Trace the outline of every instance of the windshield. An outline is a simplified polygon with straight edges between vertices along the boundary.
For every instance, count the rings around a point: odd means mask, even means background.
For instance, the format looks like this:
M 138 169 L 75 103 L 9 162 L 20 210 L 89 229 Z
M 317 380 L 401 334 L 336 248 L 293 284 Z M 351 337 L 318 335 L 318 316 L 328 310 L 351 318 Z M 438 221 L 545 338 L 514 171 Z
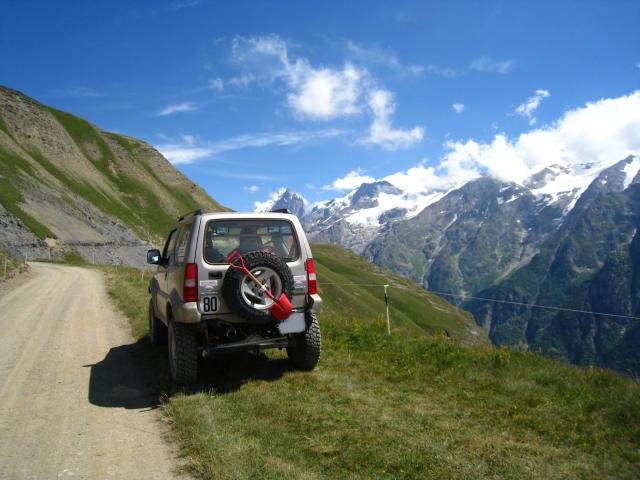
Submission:
M 291 222 L 284 220 L 258 219 L 249 220 L 214 220 L 208 222 L 205 234 L 205 260 L 209 263 L 226 263 L 226 259 L 234 250 L 243 255 L 249 252 L 262 251 L 274 254 L 286 261 L 292 261 L 298 257 L 299 247 Z

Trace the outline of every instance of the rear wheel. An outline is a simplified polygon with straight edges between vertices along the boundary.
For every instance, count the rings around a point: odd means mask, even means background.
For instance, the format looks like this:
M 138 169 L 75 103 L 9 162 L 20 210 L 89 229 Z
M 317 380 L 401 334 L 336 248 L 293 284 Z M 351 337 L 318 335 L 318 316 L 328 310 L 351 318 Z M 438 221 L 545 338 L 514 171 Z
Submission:
M 321 353 L 321 334 L 319 325 L 316 317 L 313 313 L 307 312 L 308 328 L 303 332 L 295 335 L 295 346 L 287 347 L 287 353 L 290 360 L 294 367 L 303 370 L 313 370 L 319 361 Z
M 161 345 L 166 341 L 167 335 L 167 329 L 160 319 L 156 317 L 153 306 L 153 300 L 150 299 L 148 309 L 148 333 L 150 342 L 153 346 L 157 346 Z
M 179 385 L 187 385 L 195 383 L 197 379 L 198 367 L 198 353 L 197 332 L 191 326 L 171 321 L 169 326 L 168 343 L 168 349 L 171 377 L 174 382 Z

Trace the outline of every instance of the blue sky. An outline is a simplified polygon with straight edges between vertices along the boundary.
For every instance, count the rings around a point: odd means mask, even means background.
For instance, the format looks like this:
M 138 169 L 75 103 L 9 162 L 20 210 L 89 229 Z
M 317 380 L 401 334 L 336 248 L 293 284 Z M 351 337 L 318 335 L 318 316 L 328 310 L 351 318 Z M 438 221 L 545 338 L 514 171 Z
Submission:
M 215 199 L 237 210 L 246 210 L 281 186 L 289 186 L 312 202 L 337 196 L 362 180 L 402 175 L 411 189 L 427 169 L 436 176 L 457 145 L 494 145 L 497 133 L 509 142 L 532 130 L 553 126 L 556 120 L 588 103 L 630 95 L 640 87 L 640 1 L 370 2 L 225 2 L 189 0 L 136 2 L 36 1 L 5 1 L 0 8 L 0 83 L 17 89 L 45 103 L 79 115 L 102 128 L 141 138 L 167 154 L 181 171 L 204 187 Z

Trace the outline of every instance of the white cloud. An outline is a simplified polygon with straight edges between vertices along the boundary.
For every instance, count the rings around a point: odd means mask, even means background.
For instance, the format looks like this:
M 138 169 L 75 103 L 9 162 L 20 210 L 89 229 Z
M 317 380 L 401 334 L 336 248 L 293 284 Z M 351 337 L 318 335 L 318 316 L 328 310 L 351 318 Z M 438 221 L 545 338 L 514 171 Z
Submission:
M 208 87 L 212 90 L 219 92 L 222 92 L 224 89 L 224 83 L 223 79 L 218 77 L 219 78 L 215 78 L 209 79 L 208 83 Z
M 453 105 L 452 103 L 452 108 L 455 112 L 455 113 L 459 114 L 463 112 L 465 108 L 465 105 L 461 103 L 454 103 Z
M 358 68 L 348 62 L 341 68 L 315 67 L 304 57 L 290 58 L 287 43 L 277 35 L 251 37 L 236 37 L 232 43 L 232 60 L 244 69 L 242 73 L 228 81 L 235 86 L 245 86 L 250 83 L 267 84 L 276 81 L 283 81 L 287 88 L 287 102 L 295 116 L 302 119 L 327 120 L 352 116 L 365 112 L 371 112 L 373 119 L 369 136 L 359 143 L 377 144 L 387 149 L 393 149 L 411 146 L 422 139 L 423 131 L 421 127 L 405 130 L 394 129 L 391 124 L 391 117 L 396 107 L 391 93 L 378 87 L 369 72 L 363 68 Z M 383 61 L 401 67 L 399 61 L 389 53 L 382 51 Z M 351 49 L 362 55 L 371 56 L 375 54 L 351 43 Z M 412 68 L 416 73 L 422 67 L 414 65 L 406 68 Z
M 460 75 L 459 70 L 449 67 L 443 67 L 438 65 L 432 64 L 428 64 L 423 66 L 423 71 L 430 74 L 437 75 L 442 77 L 449 78 L 454 77 Z
M 59 89 L 54 89 L 51 91 L 54 96 L 69 97 L 104 97 L 108 95 L 103 92 L 87 87 L 78 87 L 71 87 Z
M 323 139 L 333 138 L 343 134 L 342 130 L 334 129 L 324 129 L 322 130 L 251 134 L 247 134 L 216 141 L 202 142 L 198 137 L 191 135 L 181 135 L 179 141 L 173 141 L 166 139 L 166 143 L 157 146 L 158 150 L 173 164 L 189 164 L 201 159 L 218 155 L 222 153 L 248 148 L 255 148 L 275 146 L 285 146 L 300 145 Z
M 589 162 L 596 162 L 607 165 L 633 154 L 640 153 L 640 90 L 629 95 L 616 98 L 602 99 L 596 102 L 588 103 L 583 107 L 569 111 L 553 124 L 524 133 L 512 140 L 504 134 L 497 134 L 490 143 L 480 143 L 473 140 L 451 142 L 446 145 L 449 151 L 442 160 L 439 169 L 450 169 L 451 165 L 459 169 L 459 173 L 486 172 L 490 175 L 505 180 L 520 182 L 543 168 L 554 164 L 569 166 Z
M 525 103 L 521 104 L 516 108 L 514 113 L 524 117 L 528 119 L 529 125 L 534 125 L 537 121 L 534 115 L 535 112 L 539 106 L 543 99 L 549 97 L 550 95 L 549 91 L 544 89 L 539 89 L 535 91 L 534 96 L 529 97 Z
M 268 199 L 264 201 L 254 201 L 254 212 L 269 212 L 273 207 L 275 203 L 286 190 L 286 187 L 280 187 L 275 191 L 270 193 Z
M 512 139 L 502 133 L 496 134 L 490 142 L 484 144 L 473 139 L 446 142 L 445 146 L 446 152 L 436 166 L 427 166 L 424 161 L 417 166 L 383 177 L 406 193 L 419 195 L 452 189 L 483 175 L 489 175 L 502 180 L 520 183 L 547 166 L 556 165 L 579 168 L 584 163 L 597 163 L 603 168 L 631 155 L 640 155 L 640 90 L 626 96 L 603 99 L 567 112 L 551 125 L 531 130 Z M 324 189 L 355 189 L 362 183 L 376 181 L 370 176 L 363 177 L 361 170 L 355 170 Z
M 364 175 L 365 172 L 361 169 L 357 169 L 346 174 L 344 177 L 336 179 L 332 184 L 325 185 L 321 188 L 324 190 L 351 190 L 359 186 L 364 183 L 370 183 L 376 181 L 372 176 Z
M 202 3 L 202 0 L 179 0 L 181 1 L 176 1 L 170 4 L 165 8 L 168 10 L 180 10 L 182 9 L 194 7 Z
M 374 117 L 368 136 L 360 140 L 363 144 L 376 144 L 385 149 L 392 150 L 409 147 L 415 143 L 421 141 L 424 133 L 422 127 L 416 127 L 410 130 L 394 129 L 391 125 L 390 117 L 394 112 L 396 107 L 391 92 L 380 89 L 376 89 L 371 92 L 369 98 L 369 105 Z
M 174 165 L 185 164 L 190 164 L 197 160 L 211 156 L 212 150 L 208 148 L 196 147 L 191 147 L 187 145 L 170 144 L 166 144 L 157 147 L 161 154 Z
M 164 108 L 155 114 L 158 116 L 164 116 L 171 115 L 177 113 L 189 112 L 197 110 L 197 105 L 191 102 L 183 102 L 185 103 L 173 104 L 169 105 Z
M 380 47 L 376 45 L 370 46 L 364 46 L 348 39 L 345 42 L 345 47 L 349 58 L 373 67 L 378 66 L 385 68 L 401 76 L 408 77 L 413 77 L 420 76 L 426 73 L 446 77 L 453 77 L 459 73 L 454 69 L 449 67 L 444 67 L 433 64 L 404 64 L 392 50 Z
M 260 187 L 256 185 L 248 185 L 250 186 L 245 186 L 244 185 L 243 190 L 251 194 L 253 194 L 257 193 L 260 189 Z
M 515 64 L 514 60 L 496 60 L 488 56 L 481 56 L 470 63 L 469 69 L 485 73 L 489 73 L 508 74 Z
M 317 120 L 324 120 L 353 115 L 360 112 L 357 103 L 360 96 L 362 85 L 362 79 L 366 76 L 366 72 L 360 71 L 347 63 L 342 70 L 335 70 L 326 68 L 315 69 L 300 62 L 295 68 L 299 70 L 291 80 L 294 91 L 288 95 L 288 103 L 297 115 Z

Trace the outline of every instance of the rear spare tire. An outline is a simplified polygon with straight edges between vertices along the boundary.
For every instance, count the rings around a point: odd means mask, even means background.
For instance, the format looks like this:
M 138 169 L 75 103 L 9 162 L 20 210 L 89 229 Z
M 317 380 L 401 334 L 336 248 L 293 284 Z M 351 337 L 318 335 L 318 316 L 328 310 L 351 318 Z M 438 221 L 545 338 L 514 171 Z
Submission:
M 222 295 L 228 307 L 250 323 L 257 324 L 273 323 L 275 320 L 268 310 L 273 303 L 245 273 L 238 269 L 229 267 L 225 276 L 222 289 Z M 291 271 L 284 260 L 270 253 L 257 251 L 248 253 L 242 256 L 248 270 L 270 289 L 276 298 L 284 294 L 291 300 L 293 285 L 293 276 Z

